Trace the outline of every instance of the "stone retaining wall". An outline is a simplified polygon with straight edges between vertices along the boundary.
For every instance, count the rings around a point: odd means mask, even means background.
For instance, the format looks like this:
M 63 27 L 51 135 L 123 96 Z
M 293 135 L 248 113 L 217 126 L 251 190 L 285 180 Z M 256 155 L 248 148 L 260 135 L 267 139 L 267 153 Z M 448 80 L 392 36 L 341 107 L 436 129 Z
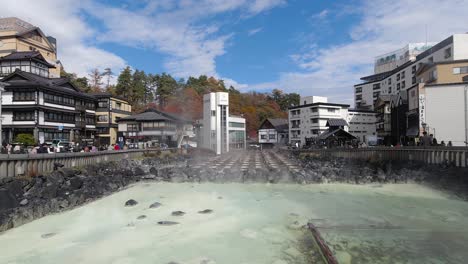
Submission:
M 128 150 L 91 152 L 67 153 L 41 154 L 12 154 L 10 155 L 0 154 L 0 178 L 22 176 L 35 176 L 52 171 L 54 167 L 54 163 L 61 163 L 65 168 L 69 168 L 112 161 L 118 161 L 124 159 L 132 159 L 140 157 L 146 152 L 148 153 L 161 151 L 156 149 L 154 150 Z
M 420 148 L 398 148 L 380 147 L 378 148 L 336 149 L 319 149 L 297 150 L 301 153 L 306 153 L 322 157 L 354 159 L 385 161 L 417 161 L 434 165 L 445 164 L 457 167 L 468 167 L 468 148 L 464 147 L 442 147 Z

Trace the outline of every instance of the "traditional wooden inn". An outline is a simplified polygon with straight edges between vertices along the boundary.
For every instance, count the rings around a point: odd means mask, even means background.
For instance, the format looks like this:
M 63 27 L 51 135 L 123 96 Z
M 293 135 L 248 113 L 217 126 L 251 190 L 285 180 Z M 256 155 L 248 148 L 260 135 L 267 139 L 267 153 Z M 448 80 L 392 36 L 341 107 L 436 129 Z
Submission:
M 38 143 L 42 143 L 56 139 L 75 141 L 90 139 L 94 138 L 96 128 L 95 123 L 96 99 L 91 95 L 83 93 L 66 78 L 49 78 L 48 68 L 55 67 L 48 63 L 38 51 L 30 51 L 28 52 L 17 52 L 0 58 L 2 82 L 7 84 L 2 95 L 2 136 L 4 143 L 13 142 L 16 136 L 21 133 L 32 134 Z

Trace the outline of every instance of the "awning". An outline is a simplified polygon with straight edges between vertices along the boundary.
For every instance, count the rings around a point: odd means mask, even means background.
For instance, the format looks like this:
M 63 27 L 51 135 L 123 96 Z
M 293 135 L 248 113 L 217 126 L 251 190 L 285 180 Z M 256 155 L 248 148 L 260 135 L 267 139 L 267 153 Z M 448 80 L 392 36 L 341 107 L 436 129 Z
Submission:
M 411 126 L 413 127 L 408 128 L 406 132 L 406 136 L 410 136 L 415 137 L 419 135 L 419 127 L 415 126 Z

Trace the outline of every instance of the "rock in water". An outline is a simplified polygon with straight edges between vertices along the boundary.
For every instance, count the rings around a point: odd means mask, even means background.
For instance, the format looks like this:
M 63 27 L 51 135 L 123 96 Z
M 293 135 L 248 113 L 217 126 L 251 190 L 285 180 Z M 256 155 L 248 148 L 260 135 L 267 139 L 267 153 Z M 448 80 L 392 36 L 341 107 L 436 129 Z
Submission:
M 24 206 L 28 204 L 28 199 L 24 198 L 26 199 L 21 200 L 21 202 L 19 204 L 22 206 Z
M 159 221 L 158 223 L 159 225 L 163 225 L 168 226 L 180 224 L 178 222 L 170 221 Z
M 136 218 L 139 220 L 141 220 L 146 218 L 148 216 L 144 215 L 141 215 Z
M 52 237 L 56 235 L 56 233 L 47 233 L 40 236 L 45 239 Z
M 213 210 L 209 209 L 204 209 L 206 210 L 198 211 L 199 214 L 209 214 L 213 212 Z
M 129 200 L 125 203 L 125 206 L 129 207 L 130 206 L 134 206 L 139 203 L 133 199 L 131 199 Z
M 185 212 L 181 211 L 173 211 L 172 214 L 172 216 L 181 216 L 185 215 Z
M 156 202 L 152 204 L 148 207 L 151 208 L 157 208 L 161 206 L 162 204 L 158 202 Z

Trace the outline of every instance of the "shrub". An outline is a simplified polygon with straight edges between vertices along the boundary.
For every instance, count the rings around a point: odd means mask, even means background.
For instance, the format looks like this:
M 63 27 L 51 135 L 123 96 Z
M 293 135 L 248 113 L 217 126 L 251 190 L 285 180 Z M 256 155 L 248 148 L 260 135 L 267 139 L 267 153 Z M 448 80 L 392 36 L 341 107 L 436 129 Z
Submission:
M 32 134 L 28 134 L 24 133 L 22 134 L 18 134 L 15 139 L 14 141 L 17 143 L 20 143 L 24 145 L 25 146 L 31 146 L 36 144 L 34 143 L 36 143 L 33 135 Z

